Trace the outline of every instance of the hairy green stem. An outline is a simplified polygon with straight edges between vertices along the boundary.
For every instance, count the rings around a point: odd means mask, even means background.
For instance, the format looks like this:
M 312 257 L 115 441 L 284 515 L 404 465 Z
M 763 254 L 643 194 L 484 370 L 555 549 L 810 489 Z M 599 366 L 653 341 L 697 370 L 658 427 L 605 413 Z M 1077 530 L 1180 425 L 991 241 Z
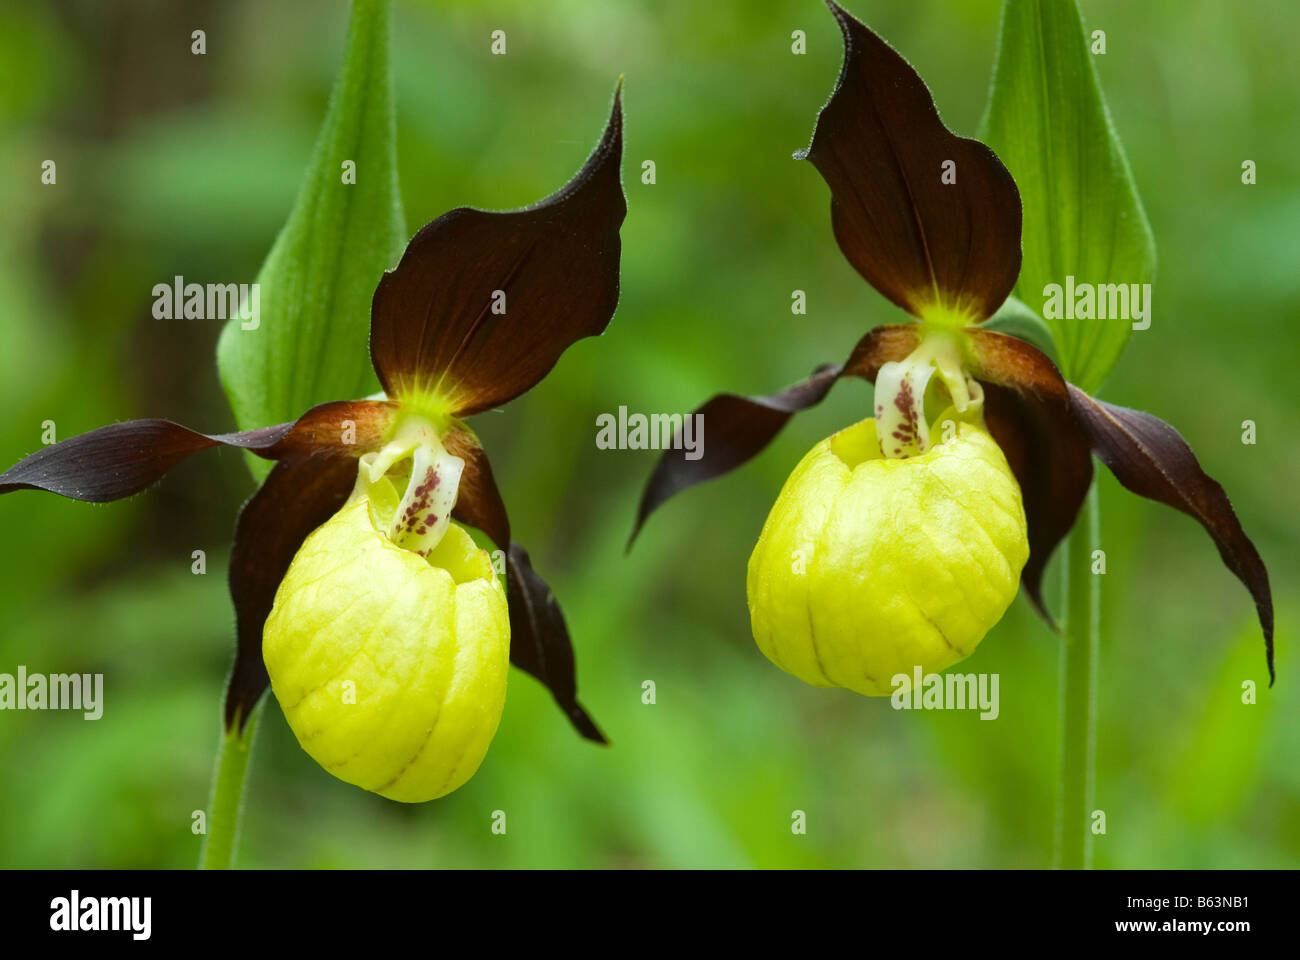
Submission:
M 242 731 L 223 729 L 221 741 L 213 776 L 205 838 L 199 862 L 199 869 L 228 869 L 232 866 L 238 841 L 247 768 L 253 742 L 261 710 L 259 704 L 253 711 Z
M 1060 658 L 1061 764 L 1056 827 L 1056 867 L 1063 869 L 1090 869 L 1092 862 L 1097 706 L 1097 666 L 1100 631 L 1100 575 L 1093 573 L 1093 553 L 1100 545 L 1100 520 L 1097 485 L 1094 479 L 1067 545 L 1063 572 L 1064 626 Z

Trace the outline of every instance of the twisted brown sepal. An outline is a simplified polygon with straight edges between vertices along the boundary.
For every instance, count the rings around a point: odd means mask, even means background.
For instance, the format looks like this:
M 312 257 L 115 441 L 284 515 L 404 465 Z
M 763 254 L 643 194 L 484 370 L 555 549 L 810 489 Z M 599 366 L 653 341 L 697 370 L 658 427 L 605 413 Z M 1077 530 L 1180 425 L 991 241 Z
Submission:
M 546 582 L 533 570 L 527 550 L 512 540 L 507 553 L 507 570 L 512 663 L 534 676 L 548 688 L 573 725 L 584 738 L 604 744 L 607 740 L 577 700 L 574 654 L 568 630 L 558 603 Z
M 229 586 L 236 612 L 237 642 L 235 663 L 227 687 L 224 714 L 227 729 L 242 728 L 268 682 L 261 654 L 262 629 L 279 583 L 303 540 L 342 505 L 356 477 L 355 458 L 381 444 L 397 405 L 384 401 L 341 401 L 317 405 L 294 422 L 237 433 L 206 435 L 167 420 L 149 419 L 112 424 L 46 447 L 0 474 L 0 494 L 22 489 L 40 490 L 83 501 L 104 502 L 125 498 L 145 489 L 181 461 L 202 450 L 222 445 L 245 449 L 265 458 L 280 461 L 240 513 L 229 567 Z
M 861 339 L 845 364 L 822 364 L 810 377 L 775 394 L 764 396 L 716 395 L 689 416 L 702 416 L 708 439 L 698 460 L 690 460 L 679 436 L 662 455 L 643 492 L 628 549 L 653 511 L 673 496 L 690 487 L 729 472 L 749 461 L 770 443 L 795 413 L 820 404 L 836 381 L 846 375 L 873 381 L 882 363 L 905 358 L 919 343 L 917 327 L 911 324 L 878 326 Z
M 1172 507 L 1196 519 L 1212 537 L 1225 565 L 1241 580 L 1253 597 L 1264 636 L 1270 686 L 1275 678 L 1273 637 L 1274 621 L 1268 572 L 1252 541 L 1246 536 L 1223 488 L 1202 470 L 1196 456 L 1176 429 L 1153 415 L 1096 400 L 1070 384 L 1069 389 L 1072 403 L 1097 455 L 1126 489 Z
M 1020 577 L 1030 602 L 1049 624 L 1056 626 L 1042 598 L 1042 575 L 1053 551 L 1072 529 L 1092 481 L 1093 469 L 1088 439 L 1071 405 L 1067 384 L 1050 358 L 1031 345 L 1011 336 L 977 328 L 968 328 L 976 376 L 985 390 L 984 414 L 986 425 L 1006 457 L 1020 487 L 1028 527 L 1029 557 Z
M 486 455 L 474 434 L 465 425 L 458 425 L 442 438 L 447 451 L 465 461 L 453 518 L 483 531 L 505 552 L 509 615 L 511 632 L 510 657 L 513 664 L 538 679 L 549 691 L 581 736 L 602 744 L 608 742 L 577 699 L 576 668 L 572 642 L 559 605 L 546 582 L 532 568 L 528 553 L 511 538 L 508 515 Z
M 357 472 L 355 457 L 324 455 L 316 457 L 285 459 L 276 465 L 259 490 L 244 504 L 237 521 L 228 579 L 237 620 L 237 643 L 235 663 L 227 686 L 224 712 L 226 729 L 242 728 L 269 682 L 262 656 L 263 628 L 279 585 L 304 539 L 342 507 L 355 483 Z
M 619 297 L 620 226 L 627 212 L 621 183 L 622 127 L 621 93 L 616 93 L 612 113 L 601 141 L 577 175 L 557 193 L 534 206 L 514 212 L 489 212 L 468 208 L 454 209 L 428 224 L 413 237 L 396 268 L 382 277 L 373 298 L 370 343 L 373 364 L 388 395 L 400 399 L 419 397 L 439 404 L 461 417 L 502 405 L 540 382 L 572 342 L 604 332 Z
M 818 117 L 810 149 L 795 155 L 810 159 L 831 188 L 832 225 L 839 246 L 851 265 L 883 295 L 916 317 L 933 310 L 958 313 L 977 323 L 992 315 L 1015 286 L 1020 267 L 1021 205 L 1016 183 L 996 155 L 984 143 L 954 135 L 941 121 L 928 88 L 912 67 L 881 38 L 833 2 L 827 1 L 845 36 L 844 62 L 835 90 Z
M 40 490 L 83 501 L 106 502 L 121 499 L 142 491 L 183 460 L 200 451 L 222 445 L 246 449 L 265 459 L 278 460 L 327 453 L 356 457 L 377 445 L 389 424 L 395 405 L 384 401 L 342 401 L 317 405 L 294 422 L 235 433 L 206 435 L 167 420 L 147 419 L 111 424 L 42 448 L 0 474 L 0 494 L 22 489 Z

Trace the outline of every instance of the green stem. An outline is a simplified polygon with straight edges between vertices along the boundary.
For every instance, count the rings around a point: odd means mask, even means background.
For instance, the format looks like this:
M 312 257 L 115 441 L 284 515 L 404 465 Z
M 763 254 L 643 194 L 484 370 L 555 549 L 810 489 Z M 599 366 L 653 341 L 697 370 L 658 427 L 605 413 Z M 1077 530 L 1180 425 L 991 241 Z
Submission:
M 224 729 L 214 771 L 208 814 L 207 830 L 199 862 L 199 869 L 230 869 L 238 841 L 243 804 L 244 787 L 250 753 L 260 714 L 260 704 L 252 712 L 242 731 Z
M 1089 869 L 1092 864 L 1092 815 L 1094 808 L 1096 724 L 1097 718 L 1097 666 L 1100 630 L 1100 576 L 1093 573 L 1093 553 L 1100 545 L 1100 520 L 1097 484 L 1093 481 L 1065 552 L 1063 631 L 1060 666 L 1061 731 L 1061 767 L 1056 826 L 1056 867 L 1063 869 Z

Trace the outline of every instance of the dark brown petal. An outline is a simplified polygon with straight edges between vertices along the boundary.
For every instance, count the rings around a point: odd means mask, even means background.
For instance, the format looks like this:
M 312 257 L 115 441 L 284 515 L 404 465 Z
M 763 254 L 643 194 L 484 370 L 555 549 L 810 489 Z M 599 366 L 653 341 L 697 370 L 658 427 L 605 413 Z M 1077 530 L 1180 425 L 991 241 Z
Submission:
M 536 678 L 548 688 L 567 717 L 582 736 L 604 744 L 606 740 L 577 699 L 575 659 L 571 640 L 561 610 L 550 588 L 532 568 L 527 552 L 510 538 L 510 522 L 488 460 L 475 435 L 464 424 L 458 424 L 442 439 L 447 452 L 466 460 L 453 516 L 456 520 L 484 531 L 505 553 L 511 637 L 510 657 L 513 664 Z
M 1044 619 L 1056 628 L 1042 595 L 1042 583 L 1045 567 L 1056 547 L 1072 529 L 1092 481 L 1093 467 L 1088 445 L 1067 407 L 1064 411 L 1054 399 L 985 381 L 985 419 L 990 433 L 998 443 L 1019 483 L 1027 521 L 1030 555 L 1020 577 L 1029 600 Z
M 1055 628 L 1042 596 L 1042 579 L 1047 563 L 1056 547 L 1072 529 L 1092 481 L 1093 469 L 1089 442 L 1071 406 L 1066 383 L 1050 358 L 1025 341 L 988 330 L 969 328 L 976 375 L 985 389 L 985 420 L 990 432 L 1004 453 L 1020 487 L 1027 521 L 1030 553 L 1021 578 L 1026 594 L 1039 613 Z
M 462 417 L 504 404 L 541 381 L 572 342 L 602 333 L 615 310 L 619 293 L 620 227 L 627 210 L 621 183 L 622 115 L 618 93 L 603 138 L 578 174 L 556 194 L 532 207 L 514 212 L 489 212 L 468 208 L 454 209 L 425 226 L 411 240 L 397 268 L 381 277 L 372 302 L 371 355 L 380 380 L 390 397 L 431 401 Z M 505 296 L 505 313 L 493 312 L 494 294 Z
M 697 460 L 687 459 L 688 452 L 678 436 L 661 456 L 643 492 L 628 550 L 651 513 L 673 496 L 690 487 L 729 472 L 753 458 L 770 443 L 795 413 L 819 404 L 839 377 L 847 375 L 873 381 L 882 363 L 905 358 L 919 343 L 917 328 L 913 323 L 876 327 L 859 341 L 845 365 L 823 364 L 809 378 L 769 396 L 716 395 L 690 415 L 703 417 L 707 439 Z
M 576 670 L 571 640 L 560 608 L 549 586 L 532 568 L 528 553 L 517 543 L 511 540 L 507 554 L 507 571 L 512 663 L 534 676 L 548 688 L 572 724 L 583 737 L 599 743 L 608 742 L 576 698 Z
M 0 494 L 22 489 L 42 490 L 81 501 L 108 502 L 136 494 L 162 477 L 171 468 L 194 453 L 220 445 L 243 448 L 267 459 L 301 457 L 326 452 L 355 457 L 376 445 L 390 422 L 396 404 L 374 401 L 324 403 L 307 412 L 298 421 L 236 433 L 206 435 L 167 420 L 149 419 L 111 424 L 40 449 L 0 475 Z
M 810 148 L 804 154 L 817 167 L 832 191 L 832 223 L 837 240 L 846 258 L 879 292 L 916 317 L 936 308 L 958 312 L 975 322 L 991 317 L 1013 288 L 1020 270 L 1021 201 L 1014 180 L 995 154 L 980 141 L 955 136 L 941 121 L 928 88 L 908 63 L 875 33 L 828 0 L 845 38 L 845 57 L 836 89 L 819 115 Z M 955 184 L 941 182 L 946 162 L 954 163 Z
M 1271 683 L 1274 677 L 1273 612 L 1268 574 L 1262 559 L 1242 528 L 1222 487 L 1202 471 L 1196 456 L 1176 429 L 1153 415 L 1099 401 L 1070 384 L 1070 396 L 1095 451 L 1123 486 L 1138 495 L 1169 505 L 1195 518 L 1212 537 L 1226 566 L 1241 580 L 1254 598 L 1265 641 L 1267 662 Z
M 842 373 L 842 364 L 823 364 L 810 377 L 772 395 L 751 397 L 722 393 L 711 398 L 689 416 L 702 418 L 708 440 L 702 446 L 698 459 L 688 459 L 686 447 L 675 437 L 672 447 L 664 450 L 643 492 L 634 526 L 627 544 L 629 550 L 649 516 L 671 497 L 690 487 L 730 472 L 754 457 L 770 443 L 795 413 L 809 408 L 821 402 Z
M 229 570 L 229 587 L 236 613 L 237 637 L 236 658 L 226 691 L 225 720 L 227 729 L 242 728 L 269 682 L 262 656 L 263 628 L 280 582 L 305 538 L 342 507 L 354 485 L 357 474 L 356 460 L 352 457 L 323 455 L 309 458 L 284 459 L 275 466 L 260 489 L 245 503 L 238 518 Z

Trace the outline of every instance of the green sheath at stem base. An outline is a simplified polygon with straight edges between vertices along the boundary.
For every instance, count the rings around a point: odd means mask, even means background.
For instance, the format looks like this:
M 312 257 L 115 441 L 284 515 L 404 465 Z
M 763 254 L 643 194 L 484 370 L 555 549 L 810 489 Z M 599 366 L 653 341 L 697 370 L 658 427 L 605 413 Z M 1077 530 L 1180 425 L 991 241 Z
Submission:
M 1100 521 L 1097 484 L 1094 479 L 1068 542 L 1063 573 L 1064 622 L 1060 666 L 1061 738 L 1061 772 L 1056 821 L 1055 866 L 1061 869 L 1090 869 L 1092 865 L 1095 749 L 1097 712 L 1097 666 L 1100 631 L 1100 575 L 1092 572 L 1094 551 L 1099 549 Z
M 229 869 L 232 865 L 238 840 L 248 762 L 261 710 L 261 703 L 253 711 L 241 732 L 223 730 L 213 778 L 208 813 L 207 831 L 199 862 L 199 869 Z

